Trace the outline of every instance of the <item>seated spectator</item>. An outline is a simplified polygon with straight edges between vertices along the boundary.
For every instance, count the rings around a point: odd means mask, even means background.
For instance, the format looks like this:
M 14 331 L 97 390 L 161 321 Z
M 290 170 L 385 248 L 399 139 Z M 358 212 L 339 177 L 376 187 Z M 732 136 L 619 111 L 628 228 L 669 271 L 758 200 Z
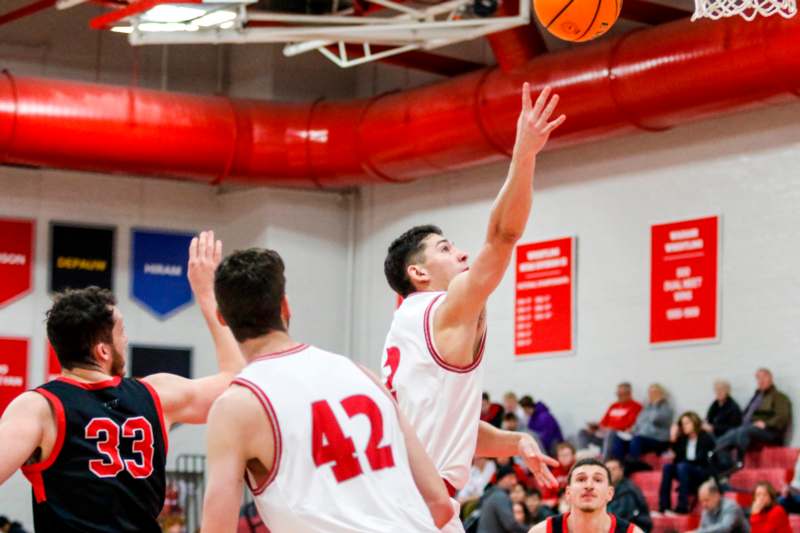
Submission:
M 527 533 L 529 527 L 519 523 L 515 520 L 509 493 L 517 481 L 514 470 L 509 466 L 503 466 L 498 469 L 495 486 L 488 491 L 483 499 L 477 533 Z
M 515 414 L 521 427 L 527 427 L 528 419 L 523 408 L 519 403 L 518 399 L 515 393 L 509 391 L 504 396 L 504 409 L 506 414 L 511 413 Z
M 559 465 L 555 467 L 551 467 L 551 472 L 559 484 L 555 487 L 539 487 L 542 492 L 542 497 L 546 504 L 552 506 L 557 503 L 559 491 L 566 489 L 568 475 L 576 460 L 576 452 L 574 446 L 568 442 L 561 442 L 556 447 L 556 455 Z
M 791 419 L 791 403 L 787 396 L 775 387 L 772 374 L 767 368 L 761 368 L 756 373 L 757 390 L 744 411 L 741 426 L 730 430 L 717 440 L 715 468 L 720 471 L 728 469 L 732 466 L 741 467 L 745 452 L 754 444 L 765 444 L 778 445 L 783 442 L 786 430 Z M 737 452 L 735 466 L 730 454 L 733 450 Z
M 516 502 L 512 504 L 513 515 L 516 522 L 525 526 L 527 528 L 534 524 L 532 524 L 530 516 L 524 504 Z
M 525 505 L 531 519 L 531 525 L 535 525 L 549 517 L 555 515 L 555 511 L 551 508 L 543 504 L 541 494 L 538 489 L 533 489 L 527 496 L 525 500 Z
M 528 428 L 538 440 L 546 453 L 553 453 L 555 444 L 564 441 L 560 426 L 555 418 L 543 402 L 534 402 L 530 396 L 524 396 L 519 402 L 529 419 Z
M 11 523 L 7 517 L 5 516 L 0 516 L 0 532 L 6 533 L 10 529 Z
M 785 488 L 782 496 L 778 501 L 783 506 L 787 513 L 800 514 L 800 456 L 799 456 L 794 468 L 794 477 L 790 484 Z
M 640 489 L 630 480 L 625 477 L 622 465 L 618 459 L 610 459 L 604 463 L 611 474 L 611 483 L 614 488 L 614 495 L 607 508 L 609 512 L 634 524 L 646 532 L 650 532 L 653 526 L 647 502 Z
M 757 483 L 754 494 L 750 517 L 751 533 L 792 533 L 787 513 L 777 502 L 777 493 L 773 486 L 767 482 Z
M 506 412 L 503 416 L 501 428 L 505 430 L 512 431 L 519 431 L 519 419 L 517 415 L 513 412 Z
M 672 448 L 675 453 L 675 457 L 672 464 L 664 464 L 660 490 L 659 505 L 659 512 L 672 510 L 672 485 L 674 480 L 678 479 L 678 500 L 674 511 L 680 514 L 688 514 L 690 510 L 688 500 L 690 495 L 694 495 L 698 487 L 712 475 L 708 458 L 714 448 L 714 441 L 712 436 L 701 428 L 702 424 L 698 415 L 693 412 L 685 412 L 679 419 L 678 423 L 672 426 L 671 437 Z
M 490 402 L 490 397 L 488 393 L 484 392 L 482 396 L 482 404 L 480 420 L 489 423 L 497 428 L 501 428 L 504 413 L 503 408 L 500 404 Z
M 469 479 L 462 489 L 456 493 L 456 499 L 463 510 L 471 502 L 477 502 L 481 498 L 486 487 L 492 479 L 497 471 L 497 466 L 495 462 L 483 457 L 475 457 L 472 461 L 472 465 L 469 471 Z M 470 507 L 474 508 L 474 505 Z
M 738 404 L 730 395 L 730 385 L 727 381 L 719 380 L 714 383 L 715 399 L 709 407 L 703 429 L 716 437 L 720 437 L 728 431 L 741 425 L 742 421 L 742 413 Z
M 660 454 L 669 448 L 670 429 L 674 414 L 663 387 L 658 384 L 652 384 L 648 389 L 649 402 L 639 414 L 631 434 L 617 432 L 612 442 L 611 457 L 623 460 L 627 458 L 637 462 L 645 453 L 654 452 Z
M 616 431 L 630 432 L 643 406 L 632 398 L 632 388 L 630 383 L 625 382 L 618 385 L 616 393 L 617 401 L 611 404 L 600 421 L 595 423 L 587 423 L 586 428 L 581 430 L 578 435 L 578 449 L 585 449 L 592 445 L 599 447 L 603 456 L 607 457 L 610 451 L 610 444 Z
M 512 503 L 524 503 L 527 493 L 525 487 L 520 483 L 516 483 L 512 488 L 509 495 L 511 499 Z
M 714 481 L 710 480 L 703 483 L 699 490 L 699 500 L 703 510 L 699 529 L 695 530 L 689 533 L 750 533 L 750 525 L 741 508 L 733 501 L 723 497 Z

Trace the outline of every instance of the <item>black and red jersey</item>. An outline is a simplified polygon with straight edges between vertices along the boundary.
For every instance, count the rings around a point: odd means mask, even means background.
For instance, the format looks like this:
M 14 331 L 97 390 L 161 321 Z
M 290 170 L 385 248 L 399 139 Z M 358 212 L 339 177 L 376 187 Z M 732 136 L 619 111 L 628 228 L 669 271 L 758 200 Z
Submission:
M 24 466 L 22 470 L 33 486 L 33 508 L 35 531 L 42 533 L 121 533 L 125 532 L 160 533 L 157 519 L 165 499 L 167 435 L 159 398 L 150 385 L 138 380 L 119 377 L 96 383 L 83 383 L 60 377 L 34 390 L 49 401 L 59 430 L 53 450 L 44 461 Z
M 553 517 L 547 519 L 547 533 L 568 533 L 568 529 L 567 525 L 570 512 Z M 611 519 L 611 523 L 609 533 L 634 533 L 635 529 L 634 525 L 609 513 Z

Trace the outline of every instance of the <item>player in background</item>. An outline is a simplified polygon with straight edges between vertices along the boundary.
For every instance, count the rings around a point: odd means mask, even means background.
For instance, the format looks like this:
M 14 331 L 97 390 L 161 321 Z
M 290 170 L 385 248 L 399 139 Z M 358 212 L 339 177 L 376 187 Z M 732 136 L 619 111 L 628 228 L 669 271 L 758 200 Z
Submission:
M 47 315 L 47 334 L 62 367 L 61 376 L 16 398 L 8 407 L 0 420 L 0 484 L 6 481 L 19 467 L 32 484 L 35 531 L 46 533 L 160 533 L 157 518 L 164 503 L 166 458 L 169 428 L 176 423 L 203 424 L 214 399 L 223 392 L 245 363 L 230 331 L 215 320 L 216 303 L 213 291 L 213 272 L 221 257 L 221 243 L 208 231 L 191 240 L 188 274 L 193 290 L 216 344 L 219 374 L 193 380 L 170 374 L 155 374 L 139 380 L 124 377 L 127 340 L 122 316 L 110 291 L 94 287 L 58 293 Z
M 607 512 L 607 504 L 613 499 L 614 493 L 610 472 L 603 463 L 595 459 L 585 459 L 577 462 L 569 472 L 565 496 L 570 505 L 570 511 L 562 515 L 551 517 L 532 528 L 529 533 L 643 533 L 641 529 Z
M 455 514 L 443 482 L 412 430 L 399 414 L 396 405 L 379 381 L 349 359 L 293 340 L 287 333 L 290 313 L 285 293 L 284 263 L 273 250 L 253 249 L 235 252 L 221 263 L 216 274 L 215 287 L 221 322 L 230 326 L 248 363 L 231 387 L 214 404 L 209 418 L 208 461 L 209 473 L 203 511 L 203 533 L 227 533 L 236 530 L 243 484 L 247 482 L 263 521 L 273 533 L 434 533 Z
M 468 256 L 442 235 L 442 231 L 436 226 L 416 226 L 400 236 L 390 245 L 384 266 L 388 284 L 405 299 L 395 314 L 386 341 L 381 365 L 386 386 L 395 396 L 402 411 L 416 431 L 448 487 L 451 496 L 466 484 L 473 456 L 487 457 L 522 456 L 539 482 L 547 486 L 556 483 L 547 466 L 558 463 L 543 454 L 531 436 L 520 432 L 502 431 L 480 420 L 483 369 L 480 365 L 486 340 L 485 304 L 503 278 L 517 242 L 523 235 L 531 209 L 536 158 L 551 134 L 565 119 L 564 115 L 550 121 L 559 99 L 547 86 L 532 105 L 529 83 L 522 87 L 522 105 L 509 172 L 491 210 L 485 241 L 472 265 L 468 265 Z M 444 531 L 464 531 L 461 523 L 455 517 Z

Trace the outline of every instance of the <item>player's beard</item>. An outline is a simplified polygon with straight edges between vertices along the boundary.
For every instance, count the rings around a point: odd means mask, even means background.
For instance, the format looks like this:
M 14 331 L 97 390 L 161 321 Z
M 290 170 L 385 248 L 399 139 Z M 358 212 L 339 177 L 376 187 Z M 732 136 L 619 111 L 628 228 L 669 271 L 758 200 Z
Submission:
M 112 363 L 110 372 L 112 376 L 118 377 L 123 377 L 125 372 L 125 359 L 123 355 L 112 344 Z

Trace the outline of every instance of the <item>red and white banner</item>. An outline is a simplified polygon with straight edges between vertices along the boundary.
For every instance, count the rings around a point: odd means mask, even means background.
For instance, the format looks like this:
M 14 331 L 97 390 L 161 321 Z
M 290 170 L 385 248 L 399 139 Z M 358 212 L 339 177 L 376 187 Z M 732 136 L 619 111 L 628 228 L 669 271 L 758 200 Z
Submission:
M 55 351 L 49 341 L 46 341 L 47 357 L 47 364 L 45 376 L 45 382 L 48 382 L 58 377 L 61 372 L 61 366 Z
M 574 351 L 575 269 L 575 237 L 568 237 L 548 241 L 519 245 L 516 251 L 515 328 L 515 356 L 521 356 L 547 354 Z
M 718 325 L 719 221 L 718 215 L 705 218 L 653 225 L 651 229 L 651 271 L 650 344 L 708 341 L 716 340 L 719 334 Z
M 31 290 L 32 284 L 34 237 L 35 222 L 31 220 L 10 219 L 0 218 L 0 307 L 26 294 Z
M 26 390 L 27 380 L 29 345 L 28 339 L 20 338 L 0 338 L 0 414 L 4 412 L 9 403 L 15 398 Z

